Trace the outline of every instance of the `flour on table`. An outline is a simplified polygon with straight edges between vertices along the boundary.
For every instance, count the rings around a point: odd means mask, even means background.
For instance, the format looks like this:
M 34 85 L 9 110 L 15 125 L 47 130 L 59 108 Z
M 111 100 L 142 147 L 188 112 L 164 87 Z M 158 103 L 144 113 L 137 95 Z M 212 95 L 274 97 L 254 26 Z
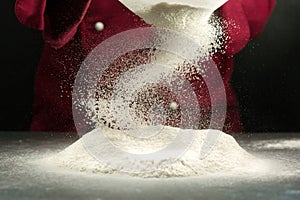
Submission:
M 166 146 L 178 134 L 186 134 L 184 130 L 166 126 L 162 126 L 163 130 L 157 137 L 149 138 L 145 140 L 136 138 L 125 134 L 121 131 L 108 128 L 97 129 L 87 134 L 70 146 L 61 152 L 48 158 L 43 159 L 41 163 L 48 167 L 71 170 L 90 173 L 111 174 L 125 175 L 141 177 L 176 177 L 195 176 L 219 173 L 223 173 L 237 175 L 256 170 L 261 167 L 259 160 L 240 147 L 233 137 L 220 131 L 214 130 L 193 130 L 196 136 L 188 149 L 178 158 L 165 158 L 156 165 L 155 170 L 148 170 L 153 169 L 154 161 L 138 163 L 143 167 L 138 168 L 134 172 L 123 171 L 121 166 L 112 166 L 104 161 L 96 158 L 86 149 L 84 139 L 86 137 L 92 138 L 104 133 L 109 140 L 116 145 L 116 147 L 128 152 L 135 153 L 146 153 Z M 217 133 L 218 137 L 216 144 L 212 148 L 210 152 L 205 156 L 201 158 L 201 150 L 208 134 Z M 104 147 L 98 155 L 103 155 L 103 158 L 111 156 L 114 156 L 112 152 L 108 151 Z M 94 141 L 94 145 L 97 145 L 97 141 Z M 190 137 L 187 133 L 186 137 Z M 99 145 L 104 145 L 99 142 Z

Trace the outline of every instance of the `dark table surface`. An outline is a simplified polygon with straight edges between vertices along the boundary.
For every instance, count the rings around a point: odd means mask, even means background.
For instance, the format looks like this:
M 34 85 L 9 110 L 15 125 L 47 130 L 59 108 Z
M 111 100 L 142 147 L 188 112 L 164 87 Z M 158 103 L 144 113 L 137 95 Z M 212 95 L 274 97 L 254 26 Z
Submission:
M 281 167 L 278 174 L 271 173 L 272 175 L 244 177 L 223 176 L 211 175 L 195 177 L 159 179 L 146 179 L 112 175 L 89 174 L 78 172 L 47 171 L 30 164 L 30 161 L 42 158 L 50 154 L 60 151 L 78 139 L 77 135 L 67 134 L 15 132 L 0 132 L 0 199 L 115 199 L 225 199 L 277 199 L 300 200 L 300 135 L 291 133 L 249 134 L 234 136 L 240 145 L 248 151 L 257 156 L 267 159 L 271 159 Z

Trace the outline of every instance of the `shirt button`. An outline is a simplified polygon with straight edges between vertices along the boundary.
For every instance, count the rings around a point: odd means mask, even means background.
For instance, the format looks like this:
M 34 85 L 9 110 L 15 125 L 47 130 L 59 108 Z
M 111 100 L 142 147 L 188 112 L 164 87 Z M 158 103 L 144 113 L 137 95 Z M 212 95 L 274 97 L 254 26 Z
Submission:
M 104 30 L 104 24 L 101 22 L 96 22 L 95 25 L 95 29 L 99 32 L 103 30 Z

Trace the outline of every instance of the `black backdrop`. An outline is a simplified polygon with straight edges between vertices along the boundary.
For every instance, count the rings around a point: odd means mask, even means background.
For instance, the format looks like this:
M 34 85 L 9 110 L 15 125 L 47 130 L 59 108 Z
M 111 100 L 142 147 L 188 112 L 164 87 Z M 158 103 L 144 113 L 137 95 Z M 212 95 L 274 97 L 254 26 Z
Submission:
M 260 37 L 253 41 L 240 53 L 236 56 L 234 72 L 232 79 L 232 83 L 238 95 L 243 122 L 246 131 L 264 131 L 274 131 L 278 132 L 291 131 L 300 131 L 300 67 L 299 63 L 300 59 L 300 0 L 277 0 L 277 5 L 263 33 Z
M 243 124 L 246 132 L 263 132 L 274 131 L 272 132 L 296 131 L 300 132 L 300 83 L 299 85 L 300 67 L 297 60 L 300 59 L 300 30 L 299 26 L 300 12 L 300 0 L 277 0 L 277 5 L 270 20 L 261 36 L 248 44 L 246 48 L 236 56 L 236 61 L 232 80 L 232 84 L 238 96 Z M 13 9 L 14 7 L 14 1 L 8 0 L 3 0 L 0 4 L 0 56 L 1 60 L 0 87 L 1 96 L 0 101 L 0 130 L 27 130 L 29 125 L 32 114 L 33 88 L 34 75 L 42 47 L 42 40 L 41 33 L 22 26 L 15 17 Z

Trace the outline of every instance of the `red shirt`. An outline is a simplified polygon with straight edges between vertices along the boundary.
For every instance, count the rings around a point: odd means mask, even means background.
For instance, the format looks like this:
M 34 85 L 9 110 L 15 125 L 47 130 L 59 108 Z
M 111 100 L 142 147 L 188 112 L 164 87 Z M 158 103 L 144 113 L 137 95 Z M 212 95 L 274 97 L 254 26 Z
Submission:
M 76 74 L 82 62 L 86 56 L 95 46 L 111 36 L 126 30 L 141 27 L 146 27 L 150 25 L 145 23 L 142 19 L 117 0 L 73 0 L 67 1 L 27 0 L 17 0 L 15 7 L 16 15 L 21 23 L 33 28 L 38 29 L 43 31 L 45 45 L 38 69 L 36 73 L 35 82 L 34 114 L 31 125 L 31 131 L 46 131 L 71 132 L 76 131 L 72 116 L 72 88 Z M 225 53 L 216 54 L 214 59 L 222 76 L 226 90 L 227 100 L 227 110 L 224 131 L 229 132 L 238 132 L 242 131 L 238 110 L 238 103 L 229 83 L 233 68 L 233 55 L 240 51 L 248 42 L 252 38 L 258 35 L 262 30 L 275 4 L 275 0 L 230 0 L 220 8 L 220 14 L 223 19 L 232 22 L 224 29 L 231 40 L 226 41 L 226 45 Z M 95 31 L 94 24 L 99 21 L 105 23 L 105 29 L 100 32 Z

